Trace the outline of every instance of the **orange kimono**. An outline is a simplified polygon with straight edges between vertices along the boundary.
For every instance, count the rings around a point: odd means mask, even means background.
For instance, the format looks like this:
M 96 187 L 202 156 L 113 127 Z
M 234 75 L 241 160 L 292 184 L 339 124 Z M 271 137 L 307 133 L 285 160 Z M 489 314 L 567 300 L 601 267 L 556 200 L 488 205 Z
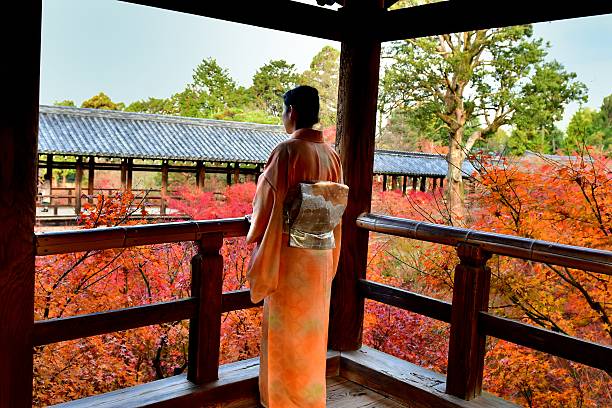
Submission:
M 252 256 L 248 277 L 250 284 L 252 301 L 257 302 L 264 299 L 264 316 L 262 328 L 259 386 L 262 404 L 268 408 L 286 408 L 325 407 L 326 395 L 326 384 L 325 380 L 327 341 L 331 284 L 336 272 L 340 245 L 340 224 L 334 230 L 336 245 L 334 249 L 319 250 L 289 247 L 287 234 L 283 234 L 283 204 L 288 189 L 303 181 L 325 181 L 342 182 L 341 160 L 331 146 L 323 142 L 322 132 L 311 129 L 300 129 L 288 140 L 279 144 L 272 153 L 258 184 L 253 204 L 253 213 L 247 243 L 257 242 L 257 247 Z

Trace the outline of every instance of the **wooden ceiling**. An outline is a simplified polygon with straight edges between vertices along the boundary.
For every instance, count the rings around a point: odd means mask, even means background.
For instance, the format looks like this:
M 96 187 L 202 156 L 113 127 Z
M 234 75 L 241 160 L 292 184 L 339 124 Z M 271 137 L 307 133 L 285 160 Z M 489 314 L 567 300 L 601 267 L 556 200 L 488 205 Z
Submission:
M 123 0 L 126 2 L 186 13 L 331 40 L 340 41 L 350 38 L 366 38 L 383 42 L 396 40 L 465 31 L 592 16 L 612 13 L 612 0 L 582 0 L 578 2 L 562 2 L 547 0 L 521 0 L 505 1 L 473 0 L 469 1 L 453 0 L 394 10 L 386 10 L 398 0 L 370 0 L 336 1 L 347 5 L 336 10 L 285 0 L 261 1 L 245 0 L 237 1 L 183 0 Z

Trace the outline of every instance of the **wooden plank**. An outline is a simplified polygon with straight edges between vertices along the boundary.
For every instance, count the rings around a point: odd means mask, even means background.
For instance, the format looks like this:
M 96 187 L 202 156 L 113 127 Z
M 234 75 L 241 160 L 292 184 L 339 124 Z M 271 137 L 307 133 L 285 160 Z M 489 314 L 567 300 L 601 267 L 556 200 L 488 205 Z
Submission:
M 192 259 L 192 296 L 198 297 L 198 307 L 196 315 L 191 319 L 189 337 L 189 354 L 188 379 L 197 384 L 213 381 L 218 379 L 221 328 L 223 270 L 223 258 L 220 254 L 220 250 L 223 244 L 223 234 L 217 233 L 204 236 L 198 243 L 200 252 Z
M 0 135 L 0 339 L 0 408 L 20 408 L 31 407 L 33 362 L 32 357 L 32 340 L 34 305 L 34 276 L 35 270 L 33 236 L 38 173 L 37 168 L 37 152 L 41 20 L 41 0 L 27 0 L 15 4 L 3 11 L 2 35 L 4 39 L 2 49 L 2 66 L 5 79 L 1 106 Z
M 478 316 L 479 322 L 479 330 L 484 334 L 488 335 L 520 345 L 603 370 L 612 373 L 612 348 L 604 345 L 595 343 L 536 327 L 520 322 L 492 315 L 481 311 Z
M 371 24 L 370 28 L 381 41 L 389 41 L 498 27 L 502 27 L 533 23 L 591 16 L 612 13 L 612 2 L 597 0 L 585 0 L 578 3 L 574 2 L 559 3 L 552 7 L 546 2 L 531 2 L 527 0 L 515 0 L 500 12 L 492 10 L 487 0 L 473 0 L 468 3 L 459 1 L 448 1 L 389 11 L 385 13 L 375 22 Z
M 36 255 L 41 256 L 55 254 L 128 247 L 142 245 L 150 245 L 186 241 L 197 241 L 205 234 L 218 232 L 223 233 L 225 237 L 245 236 L 248 231 L 249 222 L 242 218 L 231 218 L 233 219 L 207 220 L 176 222 L 134 226 L 104 228 L 88 230 L 79 230 L 36 233 Z
M 253 358 L 219 366 L 219 380 L 199 385 L 190 382 L 184 374 L 177 376 L 78 400 L 56 405 L 55 408 L 111 408 L 168 407 L 213 406 L 247 398 L 252 398 L 258 395 L 258 386 L 259 358 Z M 338 376 L 338 370 L 330 370 L 330 367 L 338 367 L 340 360 L 339 353 L 331 351 L 327 353 L 327 372 L 329 376 Z
M 196 298 L 188 298 L 178 300 L 109 311 L 63 318 L 34 321 L 34 336 L 33 345 L 37 346 L 125 330 L 157 324 L 178 321 L 190 318 L 195 314 L 197 303 Z
M 369 233 L 365 230 L 357 228 L 355 221 L 360 214 L 370 210 L 371 202 L 376 121 L 376 107 L 378 92 L 378 76 L 380 64 L 380 42 L 354 39 L 342 42 L 340 62 L 337 135 L 336 145 L 341 157 L 345 182 L 350 188 L 347 208 L 343 216 L 342 229 L 342 242 L 350 244 L 341 246 L 339 266 L 333 283 L 329 337 L 330 347 L 336 350 L 355 350 L 361 346 L 364 307 L 363 298 L 359 295 L 357 285 L 358 279 L 365 278 L 366 270 Z M 353 9 L 352 14 L 363 15 L 375 13 L 383 7 L 382 0 L 370 1 L 347 0 L 346 6 Z
M 228 292 L 223 293 L 222 302 L 222 312 L 228 312 L 238 310 L 246 309 L 256 307 L 263 306 L 263 301 L 256 304 L 253 304 L 250 299 L 250 290 L 244 289 L 245 290 L 240 290 Z
M 291 1 L 279 1 L 265 2 L 241 1 L 234 7 L 228 7 L 225 2 L 221 2 L 190 0 L 183 0 L 179 2 L 171 0 L 127 0 L 126 2 L 213 18 L 265 28 L 283 31 L 331 40 L 340 41 L 342 34 L 342 14 L 332 10 Z
M 485 265 L 492 255 L 476 246 L 461 243 L 456 249 L 461 262 L 455 267 L 453 290 L 447 373 L 447 383 L 446 392 L 466 400 L 474 399 L 481 394 L 484 364 L 486 336 L 478 330 L 478 314 L 482 311 L 488 311 L 491 270 Z
M 489 252 L 502 255 L 528 260 L 547 263 L 612 275 L 612 251 L 608 251 L 560 244 L 514 236 L 479 231 L 441 225 L 375 214 L 362 214 L 357 220 L 357 225 L 367 230 L 425 241 L 456 246 L 460 243 L 476 245 Z
M 422 295 L 368 280 L 360 279 L 358 283 L 360 294 L 366 298 L 426 316 L 438 320 L 450 323 L 451 319 L 451 303 L 432 298 Z
M 400 402 L 406 402 L 410 407 L 419 408 L 498 408 L 517 407 L 517 405 L 486 393 L 471 401 L 466 401 L 444 392 L 446 379 L 444 375 L 429 370 L 365 346 L 358 350 L 342 352 L 340 358 L 340 376 L 362 385 L 375 391 L 395 398 Z

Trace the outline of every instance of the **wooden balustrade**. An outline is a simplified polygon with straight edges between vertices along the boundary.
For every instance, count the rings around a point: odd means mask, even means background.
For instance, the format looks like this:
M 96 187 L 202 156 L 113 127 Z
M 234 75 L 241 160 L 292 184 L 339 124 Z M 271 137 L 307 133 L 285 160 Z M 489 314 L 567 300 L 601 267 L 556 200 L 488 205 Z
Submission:
M 490 271 L 485 265 L 492 253 L 611 274 L 612 268 L 612 252 L 563 245 L 371 214 L 362 214 L 356 224 L 362 229 L 427 241 L 457 246 L 460 263 L 455 270 L 453 304 L 364 279 L 357 279 L 357 296 L 374 300 L 450 323 L 449 363 L 446 384 L 448 393 L 464 399 L 472 399 L 480 394 L 484 361 L 484 343 L 487 336 L 492 336 L 610 372 L 612 368 L 612 348 L 496 316 L 487 313 Z M 243 218 L 232 219 L 195 221 L 74 231 L 53 232 L 36 234 L 36 256 L 186 241 L 197 242 L 198 252 L 192 260 L 192 295 L 184 299 L 105 312 L 34 322 L 33 339 L 36 346 L 172 321 L 191 319 L 190 328 L 188 379 L 195 384 L 211 383 L 218 378 L 221 313 L 259 306 L 251 303 L 248 290 L 222 293 L 223 259 L 219 253 L 224 237 L 245 236 L 249 223 Z
M 460 261 L 455 270 L 452 304 L 363 279 L 359 281 L 360 294 L 364 297 L 450 323 L 450 332 L 446 392 L 467 400 L 473 399 L 481 393 L 485 351 L 485 341 L 487 335 L 607 371 L 612 372 L 612 348 L 497 316 L 487 313 L 491 272 L 486 263 L 493 253 L 526 260 L 540 262 L 606 274 L 612 274 L 612 252 L 559 244 L 549 242 L 433 224 L 374 214 L 362 214 L 357 220 L 357 226 L 370 231 L 442 244 L 456 246 Z

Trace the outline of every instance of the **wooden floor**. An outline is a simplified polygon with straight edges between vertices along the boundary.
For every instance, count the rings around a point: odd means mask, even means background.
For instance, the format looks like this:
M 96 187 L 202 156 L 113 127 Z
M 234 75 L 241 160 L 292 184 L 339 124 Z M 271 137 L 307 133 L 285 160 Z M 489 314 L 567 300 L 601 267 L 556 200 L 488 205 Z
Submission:
M 341 377 L 327 377 L 327 399 L 326 408 L 406 408 L 410 406 L 403 404 L 375 392 L 358 384 Z M 215 406 L 215 408 L 255 408 L 262 407 L 256 401 L 251 399 L 245 400 L 235 401 L 231 403 Z

